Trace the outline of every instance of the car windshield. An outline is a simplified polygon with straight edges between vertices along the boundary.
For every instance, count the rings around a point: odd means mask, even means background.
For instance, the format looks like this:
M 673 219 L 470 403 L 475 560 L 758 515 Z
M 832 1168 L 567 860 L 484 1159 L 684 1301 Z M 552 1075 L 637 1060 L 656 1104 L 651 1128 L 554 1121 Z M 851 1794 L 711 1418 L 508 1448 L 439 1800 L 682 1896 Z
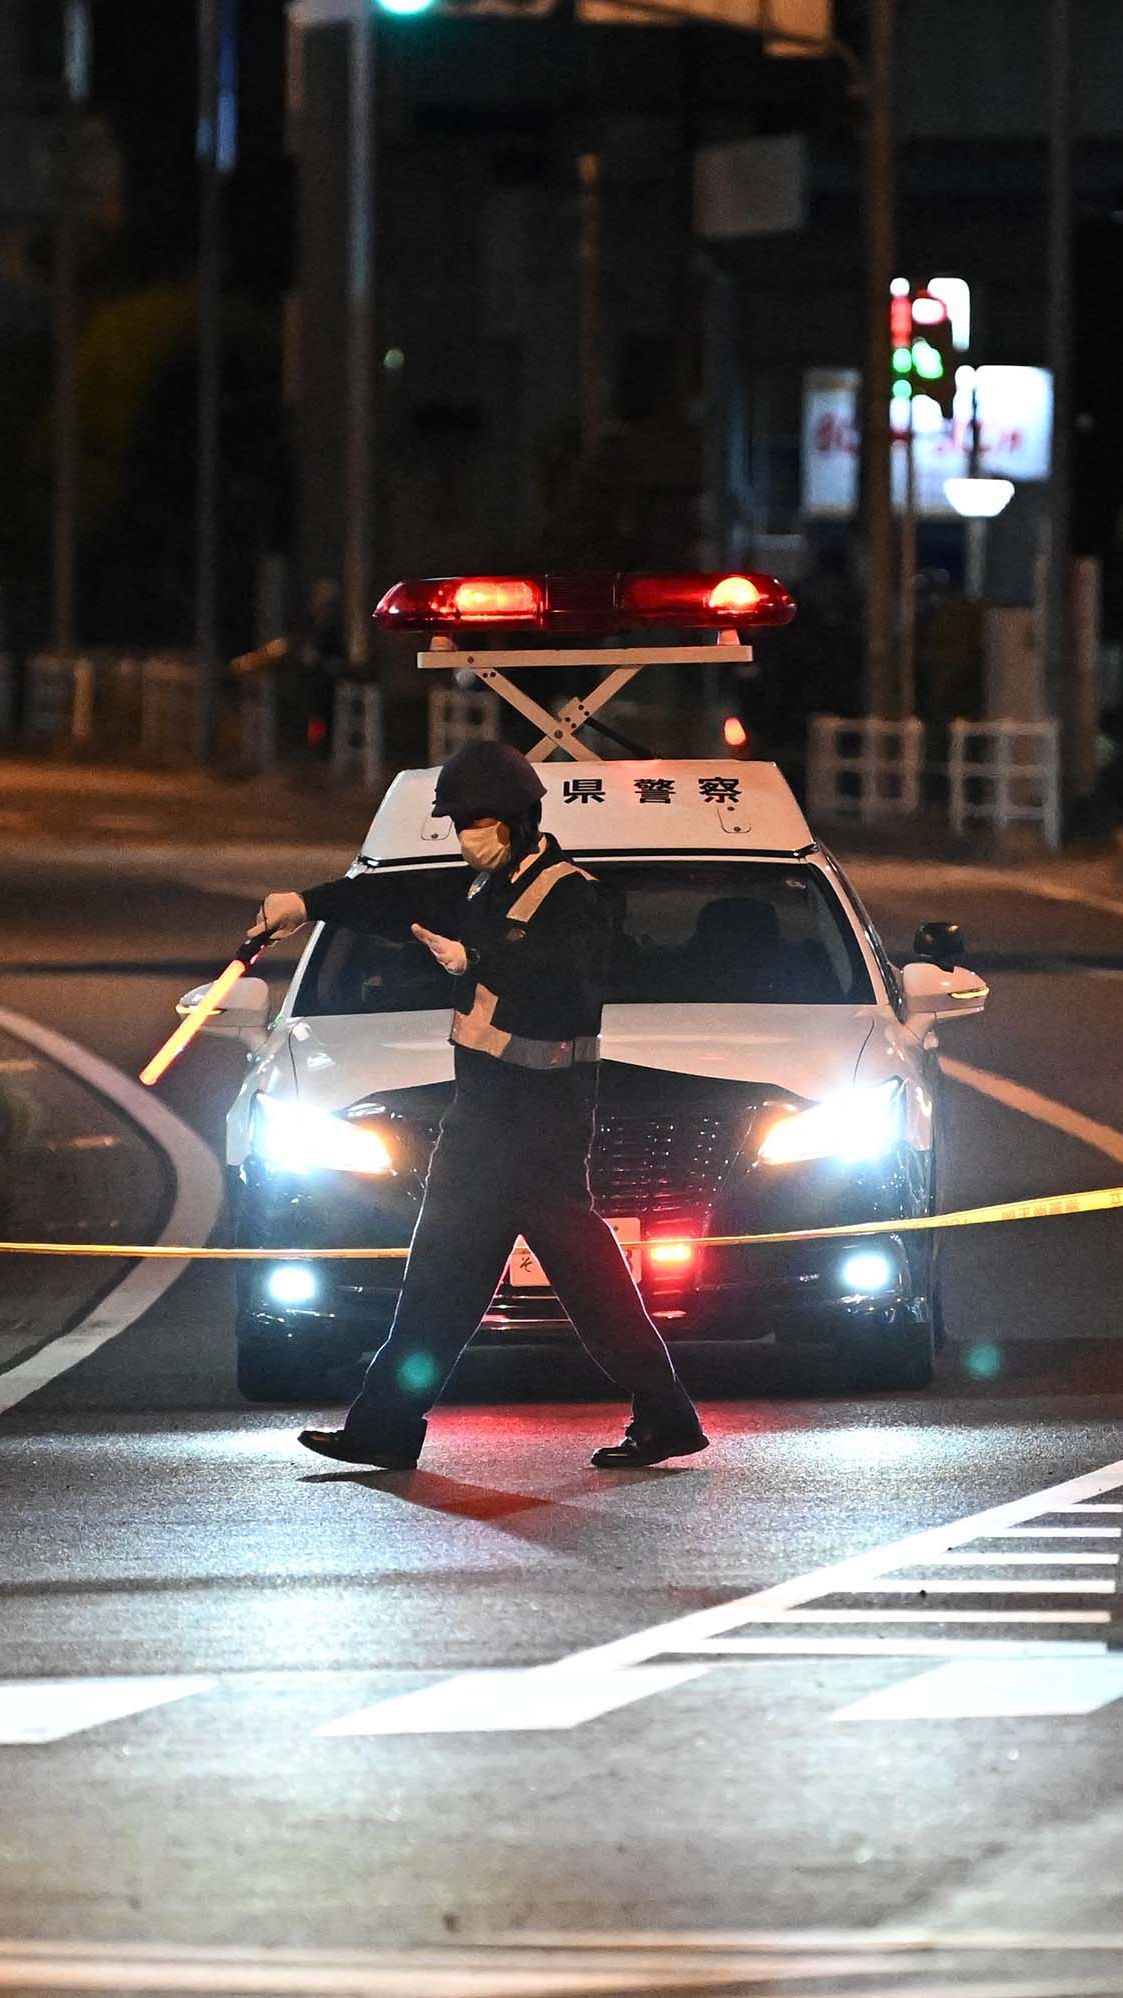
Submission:
M 874 995 L 858 941 L 829 884 L 817 870 L 797 863 L 649 862 L 590 861 L 609 911 L 614 939 L 607 991 L 608 1003 L 726 1003 L 819 1005 L 872 1003 Z M 469 876 L 458 866 L 384 871 L 379 934 L 326 925 L 302 982 L 295 1011 L 305 1015 L 394 1013 L 448 1008 L 452 993 L 450 980 L 409 930 L 413 921 L 443 935 L 457 935 Z

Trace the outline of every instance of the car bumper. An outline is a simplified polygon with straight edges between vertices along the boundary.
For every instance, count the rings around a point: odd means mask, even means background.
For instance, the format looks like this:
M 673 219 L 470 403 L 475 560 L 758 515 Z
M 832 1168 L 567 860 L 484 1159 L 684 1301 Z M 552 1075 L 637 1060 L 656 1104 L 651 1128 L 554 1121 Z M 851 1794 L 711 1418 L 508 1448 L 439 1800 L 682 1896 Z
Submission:
M 658 1272 L 646 1259 L 640 1286 L 646 1306 L 668 1342 L 747 1342 L 770 1339 L 793 1345 L 831 1343 L 851 1324 L 872 1330 L 922 1318 L 929 1305 L 928 1235 L 892 1231 L 893 1221 L 923 1217 L 929 1210 L 927 1159 L 902 1147 L 886 1162 L 854 1170 L 818 1163 L 750 1173 L 708 1213 L 659 1221 L 657 1237 L 689 1240 L 692 1235 L 766 1234 L 883 1222 L 889 1231 L 873 1237 L 844 1233 L 827 1240 L 697 1248 L 686 1271 Z M 235 1187 L 236 1239 L 246 1245 L 307 1246 L 308 1297 L 284 1303 L 276 1295 L 291 1264 L 256 1262 L 238 1273 L 242 1334 L 314 1353 L 326 1366 L 353 1362 L 377 1348 L 392 1322 L 403 1269 L 402 1261 L 317 1261 L 316 1250 L 326 1246 L 395 1247 L 409 1242 L 420 1201 L 420 1185 L 379 1188 L 327 1174 L 297 1182 L 250 1166 Z M 496 1346 L 536 1345 L 572 1339 L 572 1330 L 552 1291 L 513 1287 L 504 1280 L 480 1329 L 479 1342 Z

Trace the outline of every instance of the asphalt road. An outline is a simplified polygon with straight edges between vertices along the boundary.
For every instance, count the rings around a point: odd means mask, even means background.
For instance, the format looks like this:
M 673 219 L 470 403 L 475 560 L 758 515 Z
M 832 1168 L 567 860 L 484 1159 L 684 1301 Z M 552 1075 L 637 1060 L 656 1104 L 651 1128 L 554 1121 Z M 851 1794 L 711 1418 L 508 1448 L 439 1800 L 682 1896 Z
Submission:
M 0 1935 L 0 1989 L 680 1990 L 1109 1992 L 1123 1989 L 1123 1800 L 1116 1749 L 1123 1678 L 1118 1558 L 1123 1524 L 1123 1222 L 1109 1215 L 949 1237 L 950 1346 L 933 1393 L 851 1402 L 761 1354 L 700 1382 L 713 1449 L 683 1468 L 604 1476 L 587 1469 L 588 1450 L 618 1427 L 612 1402 L 504 1399 L 501 1365 L 435 1418 L 423 1470 L 409 1477 L 321 1474 L 293 1446 L 294 1413 L 245 1408 L 231 1385 L 229 1279 L 197 1265 L 118 1336 L 0 1415 Z M 994 992 L 988 1013 L 944 1038 L 972 1078 L 950 1084 L 949 1206 L 1120 1182 L 1123 1076 L 1118 1059 L 1123 914 L 1000 887 L 871 866 L 859 878 L 890 942 L 904 944 L 919 918 L 958 916 Z M 164 1033 L 175 997 L 225 955 L 260 887 L 286 884 L 251 858 L 112 875 L 105 865 L 39 867 L 10 853 L 0 864 L 0 912 L 8 963 L 0 1003 L 133 1075 Z M 173 1070 L 161 1095 L 214 1146 L 241 1057 L 205 1043 Z M 0 1057 L 40 1063 L 10 1079 L 68 1104 L 68 1132 L 80 1135 L 83 1083 L 4 1041 Z M 152 1152 L 91 1089 L 89 1129 Z M 75 1322 L 45 1278 L 33 1343 Z M 131 1220 L 158 1228 L 156 1181 Z M 76 1222 L 74 1185 L 43 1226 Z M 364 1951 L 362 1963 L 274 1953 Z M 994 1076 L 1036 1094 L 995 1100 Z M 13 1334 L 0 1367 L 22 1364 Z

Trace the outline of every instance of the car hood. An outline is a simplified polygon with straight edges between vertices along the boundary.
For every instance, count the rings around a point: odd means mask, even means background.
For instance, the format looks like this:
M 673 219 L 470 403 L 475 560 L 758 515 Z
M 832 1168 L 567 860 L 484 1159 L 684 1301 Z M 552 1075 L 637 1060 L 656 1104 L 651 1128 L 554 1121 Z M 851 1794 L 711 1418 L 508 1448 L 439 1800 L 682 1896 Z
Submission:
M 862 1083 L 874 1083 L 891 1072 L 895 1023 L 875 1006 L 647 1005 L 606 1007 L 601 1044 L 605 1061 L 709 1079 L 766 1084 L 812 1100 L 853 1085 L 860 1061 Z M 300 1020 L 292 1026 L 290 1044 L 298 1093 L 310 1107 L 335 1112 L 371 1094 L 451 1081 L 453 1070 L 447 1011 L 378 1016 L 334 1016 Z

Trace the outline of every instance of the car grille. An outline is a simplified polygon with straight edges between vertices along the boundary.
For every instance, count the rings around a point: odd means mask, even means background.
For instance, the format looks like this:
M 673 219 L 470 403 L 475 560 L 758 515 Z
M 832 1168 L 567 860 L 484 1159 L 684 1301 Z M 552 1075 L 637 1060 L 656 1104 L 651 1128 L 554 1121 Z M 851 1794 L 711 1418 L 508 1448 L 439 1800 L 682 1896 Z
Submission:
M 650 1223 L 674 1221 L 711 1206 L 743 1135 L 728 1118 L 703 1114 L 658 1117 L 608 1114 L 599 1117 L 591 1164 L 591 1179 L 596 1205 L 606 1216 L 637 1216 Z

